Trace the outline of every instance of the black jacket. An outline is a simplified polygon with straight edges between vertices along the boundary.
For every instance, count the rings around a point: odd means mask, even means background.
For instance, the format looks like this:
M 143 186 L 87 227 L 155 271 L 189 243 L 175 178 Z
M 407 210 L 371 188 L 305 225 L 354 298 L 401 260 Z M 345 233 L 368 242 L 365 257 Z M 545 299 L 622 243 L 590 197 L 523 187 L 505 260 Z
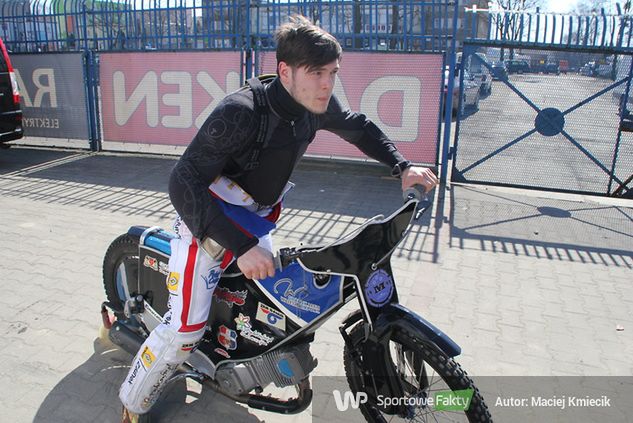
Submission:
M 268 102 L 276 118 L 276 126 L 259 157 L 259 166 L 249 172 L 243 169 L 256 138 L 259 121 L 258 116 L 254 109 L 253 94 L 250 89 L 236 91 L 224 98 L 207 119 L 172 171 L 169 184 L 169 194 L 174 207 L 195 237 L 199 239 L 209 237 L 238 256 L 257 244 L 257 240 L 245 234 L 230 220 L 226 217 L 215 201 L 211 201 L 208 186 L 220 175 L 228 176 L 237 183 L 261 205 L 271 205 L 278 199 L 292 172 L 319 129 L 329 130 L 356 146 L 367 155 L 391 167 L 404 159 L 382 131 L 364 115 L 344 110 L 339 101 L 332 95 L 326 114 L 316 115 L 309 112 L 292 98 L 277 78 L 265 87 Z

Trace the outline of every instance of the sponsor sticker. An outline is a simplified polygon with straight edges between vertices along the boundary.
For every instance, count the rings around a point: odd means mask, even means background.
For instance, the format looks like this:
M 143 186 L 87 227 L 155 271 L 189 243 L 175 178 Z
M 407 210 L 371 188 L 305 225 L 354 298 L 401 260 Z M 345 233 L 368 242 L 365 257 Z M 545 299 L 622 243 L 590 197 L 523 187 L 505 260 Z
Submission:
M 309 294 L 307 284 L 303 283 L 299 288 L 295 289 L 293 280 L 289 278 L 282 278 L 274 284 L 273 289 L 275 293 L 282 293 L 280 300 L 288 305 L 298 309 L 318 314 L 320 313 L 321 309 L 319 305 L 305 301 L 304 299 Z
M 220 355 L 226 358 L 231 358 L 230 354 L 226 351 L 220 348 L 215 348 L 214 351 L 215 352 Z
M 196 348 L 198 344 L 197 342 L 195 343 L 191 343 L 183 344 L 181 345 L 181 349 L 182 351 L 186 351 L 193 352 Z
M 144 405 L 149 406 L 154 403 L 164 388 L 166 380 L 172 375 L 178 366 L 170 364 L 166 364 L 165 368 L 163 368 L 159 374 L 159 378 L 156 383 L 152 387 L 152 389 L 149 395 L 143 399 Z
M 178 289 L 179 281 L 180 276 L 178 272 L 170 272 L 167 279 L 167 287 L 170 293 L 177 293 Z
M 167 276 L 169 274 L 168 265 L 167 263 L 160 261 L 159 263 L 159 267 L 158 271 L 162 274 L 166 275 Z
M 391 276 L 386 271 L 379 269 L 372 273 L 368 278 L 365 289 L 366 298 L 371 306 L 376 307 L 381 307 L 388 303 L 393 294 L 394 285 Z
M 218 265 L 217 267 L 211 268 L 207 276 L 202 276 L 208 290 L 211 290 L 215 288 L 220 278 L 222 271 Z
M 133 371 L 131 372 L 130 376 L 127 381 L 128 384 L 132 384 L 133 382 L 137 376 L 139 371 L 143 368 L 142 365 L 141 360 L 136 360 Z
M 282 313 L 262 303 L 259 303 L 257 312 L 256 316 L 256 320 L 257 320 L 284 331 L 286 330 L 286 316 Z
M 233 320 L 236 322 L 236 328 L 239 332 L 241 336 L 248 340 L 261 346 L 266 346 L 273 342 L 274 338 L 252 329 L 249 316 L 245 316 L 240 312 L 238 317 Z
M 146 255 L 144 259 L 144 266 L 149 268 L 155 271 L 159 270 L 158 260 L 155 258 L 148 255 Z
M 235 350 L 237 347 L 237 333 L 223 325 L 221 325 L 218 332 L 217 337 L 217 341 L 227 350 Z
M 218 287 L 213 294 L 214 299 L 218 302 L 222 302 L 228 305 L 229 309 L 233 307 L 233 305 L 242 306 L 245 304 L 245 300 L 247 296 L 247 290 L 239 291 L 231 291 L 227 288 L 223 287 Z
M 152 365 L 155 360 L 155 356 L 154 355 L 148 346 L 146 346 L 143 351 L 141 355 L 141 358 L 145 368 L 149 369 Z

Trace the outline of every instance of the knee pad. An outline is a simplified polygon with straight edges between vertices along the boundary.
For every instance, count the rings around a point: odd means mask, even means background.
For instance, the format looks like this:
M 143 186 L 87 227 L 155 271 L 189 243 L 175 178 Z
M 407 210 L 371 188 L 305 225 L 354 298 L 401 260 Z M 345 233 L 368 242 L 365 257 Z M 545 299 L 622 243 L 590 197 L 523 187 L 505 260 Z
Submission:
M 167 382 L 176 370 L 187 358 L 199 341 L 204 333 L 204 329 L 194 332 L 182 333 L 165 324 L 161 324 L 152 331 L 132 362 L 131 368 L 119 390 L 119 396 L 124 406 L 132 412 L 139 414 L 147 413 L 159 397 Z

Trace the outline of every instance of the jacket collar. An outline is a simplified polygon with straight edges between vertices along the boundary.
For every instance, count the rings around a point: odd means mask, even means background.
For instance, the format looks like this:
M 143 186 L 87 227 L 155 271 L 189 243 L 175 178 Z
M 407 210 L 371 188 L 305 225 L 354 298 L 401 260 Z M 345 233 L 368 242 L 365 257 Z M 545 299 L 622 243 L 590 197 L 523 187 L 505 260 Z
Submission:
M 308 111 L 304 107 L 294 100 L 282 84 L 278 76 L 271 83 L 267 85 L 265 89 L 268 101 L 274 113 L 275 113 L 284 120 L 293 121 L 302 117 Z

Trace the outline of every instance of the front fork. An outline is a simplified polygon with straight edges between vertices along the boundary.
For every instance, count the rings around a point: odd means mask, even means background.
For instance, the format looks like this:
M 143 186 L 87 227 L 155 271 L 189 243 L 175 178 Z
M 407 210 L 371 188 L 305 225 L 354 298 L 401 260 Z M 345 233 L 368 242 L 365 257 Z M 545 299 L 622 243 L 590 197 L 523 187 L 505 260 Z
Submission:
M 379 397 L 390 398 L 404 398 L 404 391 L 401 380 L 391 359 L 389 348 L 389 337 L 378 338 L 364 319 L 360 309 L 348 315 L 339 329 L 351 358 L 360 370 L 365 392 L 373 403 L 377 405 Z M 409 410 L 403 405 L 398 406 L 391 405 L 380 407 L 385 413 L 406 416 Z M 362 325 L 363 338 L 360 344 L 355 345 L 348 331 L 358 324 Z
M 393 331 L 401 331 L 414 334 L 424 343 L 431 345 L 440 350 L 450 357 L 455 357 L 461 353 L 461 349 L 448 335 L 414 312 L 397 303 L 390 303 L 381 308 L 371 326 L 366 322 L 360 309 L 348 315 L 339 329 L 349 351 L 361 371 L 365 388 L 369 397 L 377 400 L 379 395 L 394 398 L 403 398 L 403 385 L 390 357 L 389 344 Z M 349 329 L 355 327 L 358 323 L 363 325 L 363 340 L 356 346 L 348 333 Z M 404 405 L 397 408 L 392 406 L 382 411 L 391 414 L 406 415 L 407 411 Z

